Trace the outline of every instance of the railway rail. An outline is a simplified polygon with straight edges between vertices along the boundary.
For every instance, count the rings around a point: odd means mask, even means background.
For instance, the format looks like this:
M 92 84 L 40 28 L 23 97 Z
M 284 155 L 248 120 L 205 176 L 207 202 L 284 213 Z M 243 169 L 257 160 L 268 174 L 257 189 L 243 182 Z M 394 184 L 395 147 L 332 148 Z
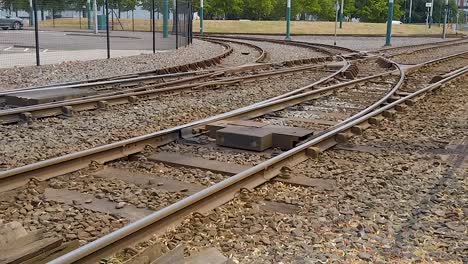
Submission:
M 433 83 L 425 87 L 413 90 L 404 89 L 406 76 L 431 65 L 440 65 L 444 62 L 460 59 L 462 66 L 466 52 L 406 68 L 388 59 L 380 62 L 394 67 L 391 71 L 381 72 L 353 80 L 339 78 L 338 74 L 350 67 L 348 63 L 343 63 L 339 70 L 332 73 L 336 83 L 331 84 L 331 78 L 327 78 L 288 93 L 242 108 L 227 113 L 147 135 L 67 155 L 9 170 L 0 172 L 0 192 L 13 189 L 23 185 L 32 178 L 42 181 L 67 173 L 80 170 L 94 163 L 102 164 L 143 151 L 148 146 L 156 147 L 183 140 L 200 137 L 206 134 L 215 123 L 243 122 L 249 120 L 274 124 L 286 113 L 297 111 L 297 106 L 304 107 L 297 112 L 307 112 L 309 103 L 313 107 L 327 107 L 330 99 L 332 105 L 339 105 L 345 101 L 343 108 L 350 109 L 339 121 L 321 124 L 321 130 L 300 140 L 289 149 L 236 174 L 137 221 L 52 261 L 51 263 L 85 263 L 99 260 L 148 237 L 162 232 L 193 212 L 206 212 L 232 199 L 242 189 L 251 189 L 274 178 L 284 170 L 312 157 L 316 157 L 322 152 L 340 142 L 345 141 L 354 134 L 359 135 L 365 129 L 385 118 L 394 118 L 396 111 L 403 111 L 417 99 L 423 96 L 429 91 L 439 88 L 457 77 L 468 73 L 468 68 L 455 65 L 451 68 L 440 68 L 440 75 L 434 76 Z M 362 98 L 364 93 L 369 98 Z M 356 107 L 351 104 L 361 105 Z
M 139 100 L 148 100 L 169 92 L 204 89 L 220 85 L 249 82 L 274 76 L 289 74 L 297 72 L 318 71 L 324 71 L 331 70 L 333 73 L 326 78 L 322 79 L 322 82 L 348 70 L 349 65 L 343 61 L 344 64 L 333 67 L 330 65 L 309 65 L 266 71 L 262 71 L 258 73 L 251 73 L 252 70 L 261 69 L 273 65 L 256 65 L 247 67 L 247 73 L 237 77 L 222 77 L 227 71 L 221 71 L 159 84 L 148 84 L 127 89 L 122 91 L 100 94 L 87 97 L 31 106 L 20 107 L 4 110 L 0 110 L 0 124 L 9 124 L 23 121 L 30 122 L 34 119 L 63 115 L 71 117 L 74 112 L 107 108 L 114 105 L 118 105 L 128 103 L 135 103 Z M 242 69 L 237 69 L 243 73 Z
M 0 97 L 9 94 L 20 92 L 24 92 L 47 89 L 62 88 L 75 88 L 98 87 L 112 87 L 118 85 L 122 85 L 129 86 L 138 84 L 142 82 L 156 82 L 170 78 L 176 78 L 211 73 L 225 67 L 219 67 L 222 63 L 223 59 L 229 56 L 233 53 L 233 49 L 229 44 L 229 42 L 250 47 L 258 51 L 259 55 L 250 63 L 259 63 L 264 61 L 267 55 L 267 52 L 259 46 L 248 43 L 232 40 L 229 41 L 213 39 L 206 39 L 204 40 L 221 45 L 225 48 L 225 52 L 213 58 L 203 61 L 156 70 L 133 73 L 128 75 L 115 76 L 107 78 L 102 78 L 83 81 L 79 81 L 41 86 L 23 88 L 0 92 Z M 323 58 L 305 58 L 305 59 L 286 60 L 283 64 L 291 65 L 295 65 L 307 63 L 311 63 L 323 61 Z M 330 60 L 331 56 L 327 56 L 326 60 Z M 287 43 L 283 43 L 283 45 L 290 45 Z
M 380 49 L 375 52 L 386 54 L 384 55 L 391 56 L 395 56 L 408 53 L 417 52 L 423 52 L 434 48 L 445 47 L 455 45 L 459 45 L 464 43 L 468 40 L 464 37 L 460 39 L 454 39 L 452 40 L 433 43 L 427 43 L 407 46 L 395 47 L 387 47 Z
M 132 244 L 147 238 L 153 234 L 159 234 L 188 215 L 195 212 L 206 212 L 232 199 L 242 189 L 251 189 L 264 183 L 275 177 L 282 172 L 283 168 L 291 167 L 307 159 L 317 156 L 321 152 L 333 146 L 338 142 L 342 142 L 354 134 L 361 134 L 363 130 L 378 122 L 384 117 L 393 118 L 396 111 L 401 111 L 405 109 L 407 104 L 411 105 L 417 98 L 434 89 L 439 88 L 455 78 L 467 73 L 468 69 L 465 67 L 444 75 L 445 78 L 416 91 L 397 98 L 393 97 L 402 85 L 405 75 L 404 71 L 397 65 L 400 73 L 397 84 L 393 83 L 392 88 L 385 91 L 384 95 L 372 104 L 338 123 L 329 127 L 307 139 L 291 149 L 213 185 L 199 192 L 185 198 L 171 205 L 110 234 L 88 244 L 51 262 L 52 263 L 70 263 L 75 262 L 80 263 L 98 260 Z M 232 114 L 236 115 L 234 119 L 249 119 L 261 116 L 272 111 L 276 111 L 310 100 L 308 96 L 332 89 L 329 86 L 311 92 L 284 98 L 279 100 L 262 103 L 252 108 L 241 109 L 230 114 L 223 115 L 223 120 L 231 118 Z M 201 131 L 192 125 L 178 132 L 184 136 L 197 134 Z M 219 119 L 214 119 L 197 125 L 203 126 Z M 360 82 L 357 79 L 354 83 Z M 286 105 L 278 106 L 285 103 Z
M 301 41 L 292 41 L 273 39 L 256 37 L 242 36 L 228 36 L 224 35 L 210 34 L 209 37 L 204 37 L 201 39 L 218 40 L 228 40 L 226 39 L 235 40 L 245 40 L 261 42 L 267 42 L 280 44 L 287 45 L 292 45 L 300 47 L 311 48 L 316 50 L 316 51 L 325 53 L 331 55 L 336 55 L 345 53 L 354 54 L 359 52 L 355 50 L 343 47 L 324 44 L 318 43 L 313 43 Z

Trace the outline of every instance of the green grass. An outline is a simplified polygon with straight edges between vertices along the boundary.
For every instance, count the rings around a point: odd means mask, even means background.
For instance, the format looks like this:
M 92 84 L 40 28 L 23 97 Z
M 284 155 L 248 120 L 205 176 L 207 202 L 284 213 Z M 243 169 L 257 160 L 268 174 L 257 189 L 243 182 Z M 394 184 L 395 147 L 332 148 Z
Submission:
M 285 34 L 285 21 L 253 21 L 205 20 L 205 32 L 210 33 L 238 33 L 257 34 L 261 33 L 266 34 Z M 292 34 L 334 34 L 334 22 L 320 22 L 298 21 L 292 21 L 291 26 Z M 342 29 L 338 29 L 338 34 L 360 34 L 364 35 L 368 34 L 373 35 L 378 34 L 382 35 L 386 33 L 386 23 L 357 23 L 345 22 Z M 441 34 L 442 28 L 435 24 L 431 29 L 427 29 L 424 25 L 405 24 L 401 25 L 393 25 L 392 31 L 393 35 Z M 120 24 L 115 18 L 114 25 L 114 30 L 125 30 L 150 31 L 150 20 L 136 19 L 133 24 L 131 19 L 120 19 Z M 76 18 L 64 18 L 55 20 L 55 28 L 80 29 L 80 20 Z M 41 28 L 52 28 L 54 24 L 52 20 L 47 20 L 40 23 Z M 199 21 L 194 21 L 193 26 L 194 32 L 199 32 Z M 81 28 L 86 30 L 87 24 L 87 19 L 81 19 Z M 156 20 L 156 27 L 159 31 L 162 27 L 162 20 Z M 172 24 L 170 20 L 170 29 Z
M 214 33 L 263 33 L 284 34 L 286 29 L 286 23 L 283 21 L 218 21 L 213 20 L 209 21 L 205 21 L 205 32 Z M 291 26 L 291 30 L 292 34 L 334 34 L 335 26 L 335 22 L 320 22 L 298 21 L 292 21 Z M 357 23 L 345 22 L 342 29 L 338 29 L 337 34 L 386 34 L 386 23 Z M 401 25 L 393 25 L 392 29 L 392 33 L 396 35 L 434 34 L 439 34 L 442 32 L 442 28 L 440 28 L 436 25 L 429 30 L 423 25 L 412 25 L 405 24 Z M 199 22 L 194 24 L 194 31 L 199 31 Z

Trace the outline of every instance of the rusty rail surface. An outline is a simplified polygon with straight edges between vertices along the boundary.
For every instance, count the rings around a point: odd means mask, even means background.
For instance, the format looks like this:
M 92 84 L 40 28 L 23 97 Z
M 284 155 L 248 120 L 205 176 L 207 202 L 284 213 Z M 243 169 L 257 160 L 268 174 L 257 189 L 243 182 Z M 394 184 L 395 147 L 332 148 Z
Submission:
M 21 107 L 4 110 L 0 110 L 0 125 L 9 124 L 19 122 L 29 122 L 34 119 L 43 118 L 61 115 L 72 116 L 74 112 L 87 111 L 94 110 L 111 106 L 131 103 L 135 103 L 139 100 L 149 100 L 157 97 L 163 93 L 207 88 L 218 85 L 246 82 L 261 79 L 266 77 L 316 69 L 328 69 L 329 65 L 306 65 L 304 66 L 294 67 L 287 69 L 282 69 L 264 72 L 251 75 L 229 78 L 218 80 L 209 80 L 215 77 L 217 77 L 227 72 L 226 70 L 173 81 L 165 83 L 148 85 L 122 91 L 114 92 L 67 100 L 30 106 Z M 258 68 L 264 68 L 263 64 L 246 67 L 247 71 Z M 328 77 L 329 79 L 347 69 L 340 68 L 333 74 Z M 208 81 L 192 83 L 194 81 L 204 79 L 208 77 Z
M 316 51 L 325 53 L 329 55 L 335 55 L 340 54 L 336 52 L 332 52 L 326 49 L 339 50 L 343 52 L 352 53 L 359 53 L 358 51 L 351 49 L 343 47 L 325 44 L 301 41 L 281 40 L 282 39 L 267 38 L 253 37 L 249 36 L 227 35 L 220 34 L 214 33 L 216 34 L 208 34 L 209 38 L 214 40 L 231 39 L 246 40 L 264 42 L 268 42 L 281 44 L 286 45 L 290 45 L 307 48 L 311 48 L 316 50 Z
M 15 93 L 23 91 L 29 91 L 46 88 L 56 87 L 60 86 L 62 88 L 73 88 L 79 86 L 83 87 L 101 84 L 102 85 L 110 83 L 127 82 L 134 80 L 138 81 L 150 78 L 163 78 L 189 75 L 197 72 L 190 72 L 206 68 L 222 63 L 220 62 L 232 53 L 233 49 L 230 45 L 218 40 L 205 40 L 223 46 L 225 50 L 220 54 L 212 58 L 186 64 L 158 69 L 133 73 L 131 74 L 121 75 L 103 78 L 100 78 L 82 81 L 70 82 L 50 85 L 42 86 L 36 86 L 0 92 L 0 96 L 10 93 Z
M 71 263 L 87 263 L 98 260 L 103 257 L 108 256 L 125 247 L 164 231 L 168 228 L 180 223 L 183 218 L 194 212 L 206 212 L 221 205 L 234 198 L 241 189 L 252 189 L 264 183 L 277 176 L 283 167 L 296 165 L 301 162 L 315 156 L 320 152 L 333 146 L 342 138 L 350 135 L 370 125 L 370 120 L 387 115 L 385 113 L 391 111 L 407 101 L 422 95 L 427 92 L 437 88 L 459 76 L 467 73 L 468 69 L 460 70 L 446 78 L 388 104 L 380 106 L 385 101 L 400 87 L 404 79 L 404 71 L 397 65 L 401 75 L 400 81 L 396 84 L 390 92 L 379 101 L 339 124 L 317 135 L 300 145 L 292 149 L 205 189 L 124 227 L 85 245 L 50 262 L 54 264 Z

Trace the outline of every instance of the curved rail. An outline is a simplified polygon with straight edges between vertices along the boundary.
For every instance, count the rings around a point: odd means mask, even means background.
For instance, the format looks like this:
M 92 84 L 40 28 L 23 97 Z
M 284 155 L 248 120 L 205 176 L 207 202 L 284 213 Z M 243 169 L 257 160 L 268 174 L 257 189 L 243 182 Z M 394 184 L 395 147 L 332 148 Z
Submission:
M 122 243 L 129 244 L 151 235 L 178 222 L 183 217 L 194 212 L 203 212 L 224 203 L 233 198 L 235 194 L 243 188 L 251 189 L 269 180 L 279 174 L 281 169 L 285 166 L 291 166 L 309 158 L 311 150 L 316 150 L 318 146 L 323 146 L 325 142 L 334 142 L 338 134 L 348 132 L 354 127 L 367 122 L 371 118 L 381 115 L 385 112 L 392 109 L 408 100 L 441 86 L 452 79 L 468 72 L 468 68 L 454 74 L 445 79 L 430 85 L 389 104 L 371 111 L 366 109 L 336 126 L 314 137 L 301 145 L 229 178 L 175 203 L 152 214 L 77 249 L 51 262 L 53 264 L 80 262 L 98 259 L 122 247 Z M 396 89 L 392 89 L 388 96 Z M 401 81 L 396 86 L 401 85 Z
M 345 128 L 352 125 L 372 110 L 386 100 L 402 85 L 404 78 L 404 71 L 397 65 L 398 70 L 401 75 L 399 81 L 388 94 L 371 106 L 361 111 L 357 114 L 341 123 L 337 126 L 313 138 L 309 141 L 293 149 L 244 171 L 173 204 L 107 235 L 94 241 L 51 262 L 53 264 L 95 261 L 108 254 L 122 248 L 123 244 L 128 244 L 160 232 L 180 221 L 180 219 L 194 212 L 204 212 L 225 203 L 235 197 L 235 194 L 243 188 L 251 189 L 264 183 L 279 174 L 282 167 L 306 159 L 306 153 L 300 154 L 312 146 L 318 144 L 342 131 Z
M 344 52 L 351 53 L 358 53 L 358 51 L 351 49 L 343 47 L 330 45 L 326 44 L 301 41 L 296 41 L 284 40 L 269 38 L 264 38 L 245 36 L 222 35 L 218 34 L 209 34 L 212 38 L 225 39 L 238 39 L 256 41 L 265 42 L 269 42 L 287 45 L 295 45 L 300 47 L 304 47 L 315 48 L 316 51 L 328 53 L 330 55 L 335 55 L 340 53 L 333 53 L 326 49 L 336 50 L 340 50 Z
M 193 81 L 208 78 L 217 77 L 227 71 L 221 71 L 166 83 L 160 84 L 150 85 L 122 91 L 90 96 L 83 98 L 78 98 L 57 102 L 47 103 L 38 105 L 21 107 L 0 111 L 0 124 L 8 124 L 23 121 L 29 121 L 35 118 L 42 118 L 60 115 L 62 114 L 70 116 L 77 111 L 93 110 L 119 104 L 136 103 L 141 97 L 152 98 L 159 94 L 168 92 L 203 88 L 221 84 L 226 84 L 259 79 L 270 76 L 285 74 L 322 68 L 326 68 L 328 65 L 316 65 L 314 66 L 306 65 L 283 70 L 283 69 L 239 77 L 227 78 L 219 80 L 210 80 L 203 82 L 192 83 Z M 326 79 L 332 78 L 343 71 L 340 69 Z M 249 70 L 256 68 L 261 68 L 265 65 L 248 67 Z
M 430 44 L 426 44 L 430 47 L 425 47 L 414 50 L 407 51 L 403 51 L 399 53 L 389 55 L 390 58 L 392 58 L 403 55 L 407 54 L 411 54 L 412 55 L 416 53 L 419 53 L 434 49 L 441 48 L 450 47 L 468 44 L 468 41 L 465 39 L 458 40 L 454 41 L 450 41 L 450 43 L 444 42 L 441 43 L 443 44 L 436 43 Z M 407 46 L 403 47 L 397 47 L 394 49 L 401 49 L 415 47 L 413 46 Z M 378 50 L 378 52 L 385 53 L 386 50 L 387 52 L 387 48 L 383 50 Z M 423 43 L 422 46 L 426 46 Z M 414 45 L 417 46 L 419 45 Z
M 136 153 L 140 152 L 148 145 L 158 146 L 172 141 L 180 137 L 185 134 L 192 134 L 193 129 L 214 122 L 231 118 L 245 116 L 252 116 L 259 113 L 260 110 L 267 111 L 278 108 L 284 107 L 295 102 L 301 102 L 338 88 L 346 86 L 346 84 L 336 85 L 330 88 L 324 88 L 297 95 L 272 102 L 268 100 L 219 115 L 172 128 L 106 145 L 50 159 L 0 172 L 0 192 L 13 189 L 22 185 L 31 178 L 46 179 L 85 168 L 93 161 L 103 163 L 127 156 Z M 313 84 L 316 85 L 325 82 L 328 78 L 325 78 Z M 340 72 L 346 70 L 346 64 L 340 70 Z M 334 71 L 330 78 L 336 76 Z M 352 83 L 358 82 L 355 79 Z
M 190 72 L 193 70 L 197 70 L 213 66 L 221 63 L 221 60 L 232 54 L 233 48 L 224 42 L 215 40 L 206 40 L 223 46 L 225 50 L 220 54 L 212 58 L 207 59 L 191 63 L 159 69 L 134 73 L 130 74 L 95 79 L 83 81 L 71 82 L 42 86 L 29 87 L 25 88 L 11 90 L 0 92 L 0 97 L 9 94 L 43 89 L 87 87 L 92 86 L 105 85 L 119 83 L 129 83 L 152 79 L 159 79 L 171 77 L 176 77 L 199 73 L 200 72 Z
M 267 54 L 265 50 L 262 48 L 256 45 L 249 43 L 242 42 L 233 40 L 229 40 L 228 42 L 234 43 L 242 45 L 251 47 L 255 49 L 259 52 L 260 55 L 256 58 L 254 62 L 258 63 L 259 62 L 263 62 L 263 61 L 266 57 Z M 208 41 L 212 40 L 216 41 L 216 39 L 208 38 L 209 37 L 204 37 L 199 39 Z

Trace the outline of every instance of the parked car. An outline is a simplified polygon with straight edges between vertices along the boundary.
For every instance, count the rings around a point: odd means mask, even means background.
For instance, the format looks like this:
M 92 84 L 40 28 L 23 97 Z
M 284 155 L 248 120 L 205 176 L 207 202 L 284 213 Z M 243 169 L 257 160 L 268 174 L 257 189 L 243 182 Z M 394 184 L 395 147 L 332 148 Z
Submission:
M 24 21 L 22 19 L 18 18 L 13 18 L 9 16 L 0 16 L 0 28 L 5 29 L 3 30 L 11 29 L 18 30 L 22 29 L 24 25 Z
M 404 23 L 402 22 L 397 20 L 393 20 L 392 23 L 394 25 L 399 25 Z

